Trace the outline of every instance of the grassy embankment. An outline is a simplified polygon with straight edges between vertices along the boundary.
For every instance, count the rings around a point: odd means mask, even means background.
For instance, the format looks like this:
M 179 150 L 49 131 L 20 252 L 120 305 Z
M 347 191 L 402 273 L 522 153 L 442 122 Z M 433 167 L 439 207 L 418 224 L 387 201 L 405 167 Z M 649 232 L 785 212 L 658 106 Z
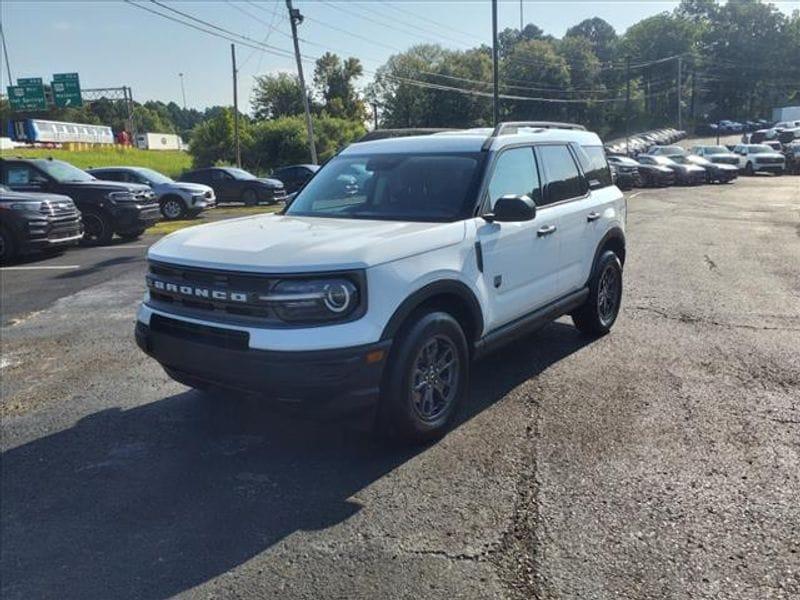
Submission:
M 39 148 L 17 148 L 2 151 L 3 157 L 20 156 L 27 158 L 45 158 L 50 157 L 68 162 L 82 169 L 93 167 L 114 166 L 132 166 L 147 167 L 160 172 L 170 177 L 176 177 L 191 167 L 191 157 L 188 153 L 180 151 L 150 151 L 116 146 L 107 148 L 95 148 L 84 150 L 75 150 Z

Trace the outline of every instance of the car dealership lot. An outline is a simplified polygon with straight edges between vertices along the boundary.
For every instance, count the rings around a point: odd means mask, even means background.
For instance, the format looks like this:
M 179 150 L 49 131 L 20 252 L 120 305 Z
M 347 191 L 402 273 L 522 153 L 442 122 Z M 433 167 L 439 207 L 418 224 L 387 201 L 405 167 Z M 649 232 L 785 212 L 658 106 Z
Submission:
M 319 597 L 792 598 L 800 594 L 800 297 L 800 185 L 795 177 L 755 176 L 730 185 L 636 191 L 629 194 L 628 243 L 623 311 L 611 335 L 593 342 L 580 337 L 565 318 L 481 363 L 473 376 L 471 397 L 454 432 L 424 450 L 386 447 L 348 426 L 295 420 L 260 410 L 256 402 L 207 398 L 172 382 L 134 346 L 132 334 L 135 309 L 143 291 L 144 254 L 153 237 L 105 248 L 87 248 L 28 264 L 55 269 L 3 269 L 2 409 L 2 597 L 38 597 L 125 598 L 184 596 L 315 598 Z

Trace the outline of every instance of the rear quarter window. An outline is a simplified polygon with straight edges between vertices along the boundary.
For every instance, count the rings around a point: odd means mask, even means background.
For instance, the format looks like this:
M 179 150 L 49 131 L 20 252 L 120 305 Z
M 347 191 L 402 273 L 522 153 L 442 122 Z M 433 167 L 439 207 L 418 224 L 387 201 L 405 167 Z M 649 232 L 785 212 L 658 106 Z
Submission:
M 587 180 L 591 182 L 594 180 L 599 181 L 603 187 L 612 186 L 612 181 L 610 171 L 605 154 L 604 149 L 600 146 L 577 146 L 578 150 L 576 153 Z

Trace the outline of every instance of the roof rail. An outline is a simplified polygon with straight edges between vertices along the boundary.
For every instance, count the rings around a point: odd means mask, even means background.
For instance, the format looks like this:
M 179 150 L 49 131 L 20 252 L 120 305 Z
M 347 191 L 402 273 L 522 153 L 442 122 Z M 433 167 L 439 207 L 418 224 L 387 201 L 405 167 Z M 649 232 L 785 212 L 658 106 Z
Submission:
M 384 139 L 423 135 L 429 135 L 437 133 L 452 131 L 456 131 L 455 129 L 445 128 L 402 128 L 398 129 L 379 129 L 368 132 L 353 143 L 357 143 Z
M 516 122 L 502 122 L 497 124 L 492 133 L 487 139 L 483 146 L 482 150 L 487 150 L 490 146 L 493 140 L 501 135 L 517 133 L 519 129 L 524 128 L 551 129 L 562 129 L 586 131 L 585 127 L 579 124 L 562 122 L 540 121 L 518 121 Z

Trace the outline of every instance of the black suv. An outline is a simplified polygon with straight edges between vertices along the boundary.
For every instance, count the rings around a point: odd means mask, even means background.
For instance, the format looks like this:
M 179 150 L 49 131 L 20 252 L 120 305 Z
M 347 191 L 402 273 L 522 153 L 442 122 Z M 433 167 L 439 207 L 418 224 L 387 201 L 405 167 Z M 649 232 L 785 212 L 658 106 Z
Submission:
M 10 159 L 0 159 L 0 181 L 14 191 L 27 192 L 46 192 L 65 195 L 71 198 L 81 212 L 84 228 L 84 243 L 97 245 L 109 243 L 115 233 L 124 239 L 135 239 L 160 219 L 160 207 L 154 193 L 147 185 L 102 181 L 68 163 L 59 160 L 14 158 Z
M 296 192 L 308 182 L 320 168 L 318 165 L 308 164 L 295 165 L 282 167 L 272 172 L 271 178 L 281 181 L 285 186 L 287 194 L 292 194 Z
M 38 250 L 57 250 L 78 243 L 83 235 L 83 230 L 80 213 L 70 198 L 61 195 L 24 192 L 15 192 L 0 184 L 0 263 L 5 263 L 20 254 Z
M 244 170 L 233 167 L 212 167 L 190 171 L 179 177 L 178 181 L 204 184 L 210 186 L 214 191 L 218 202 L 243 202 L 247 205 L 255 205 L 262 201 L 269 203 L 274 203 L 286 200 L 286 191 L 283 183 L 277 179 L 258 178 L 254 175 Z

